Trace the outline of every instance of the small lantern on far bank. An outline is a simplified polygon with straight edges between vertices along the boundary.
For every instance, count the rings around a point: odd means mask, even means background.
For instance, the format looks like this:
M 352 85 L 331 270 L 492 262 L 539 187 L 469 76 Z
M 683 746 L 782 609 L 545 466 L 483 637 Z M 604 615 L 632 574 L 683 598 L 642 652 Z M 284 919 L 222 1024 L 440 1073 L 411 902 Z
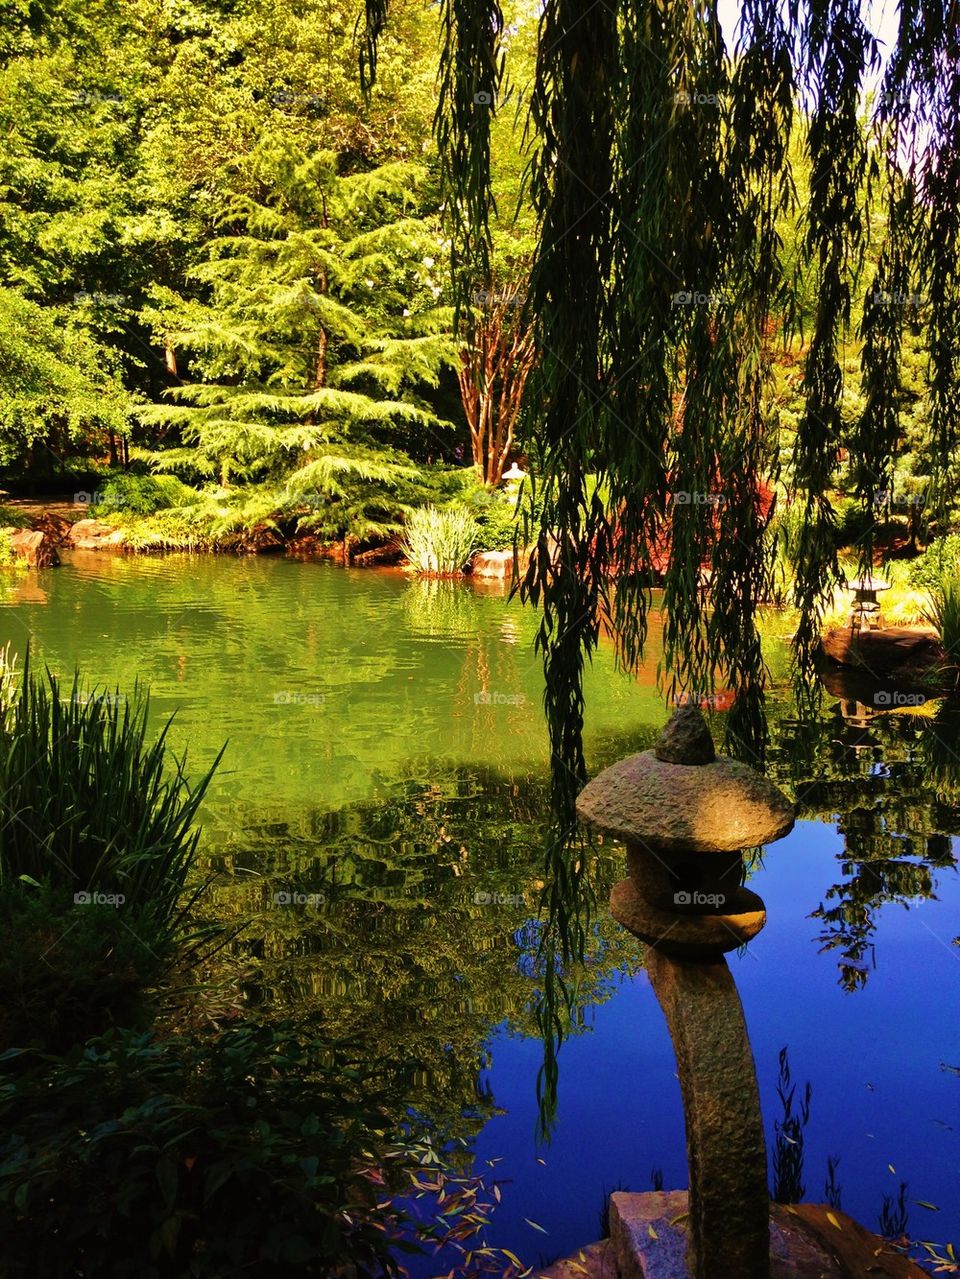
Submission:
M 869 574 L 867 577 L 847 581 L 847 588 L 854 593 L 854 597 L 851 612 L 851 628 L 858 630 L 867 630 L 879 628 L 881 624 L 880 605 L 877 596 L 878 592 L 889 589 L 890 583 Z
M 502 475 L 503 481 L 521 481 L 526 478 L 527 474 L 515 461 Z

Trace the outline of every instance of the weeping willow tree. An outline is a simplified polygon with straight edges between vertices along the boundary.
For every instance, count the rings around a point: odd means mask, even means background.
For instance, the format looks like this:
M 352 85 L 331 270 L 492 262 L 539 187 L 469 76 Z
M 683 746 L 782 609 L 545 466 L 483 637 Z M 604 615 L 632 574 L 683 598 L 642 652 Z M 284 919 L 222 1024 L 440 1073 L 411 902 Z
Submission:
M 896 38 L 884 59 L 858 0 L 744 0 L 736 33 L 722 31 L 717 0 L 543 0 L 535 80 L 529 91 L 529 192 L 539 226 L 528 301 L 538 360 L 525 394 L 541 490 L 543 519 L 522 594 L 540 607 L 546 712 L 552 750 L 554 827 L 548 850 L 548 901 L 556 950 L 545 1003 L 550 1019 L 566 959 L 582 949 L 591 910 L 582 888 L 587 858 L 576 836 L 575 797 L 585 779 L 582 674 L 606 623 L 627 669 L 643 660 L 654 561 L 667 543 L 663 677 L 669 688 L 709 690 L 718 672 L 738 693 L 727 727 L 732 750 L 755 756 L 764 748 L 763 664 L 756 617 L 768 584 L 761 485 L 776 478 L 776 457 L 765 429 L 772 336 L 799 326 L 798 280 L 814 281 L 814 306 L 803 333 L 803 412 L 796 439 L 791 498 L 801 511 L 795 591 L 798 668 L 809 672 L 828 590 L 837 576 L 833 513 L 827 495 L 841 450 L 848 454 L 858 499 L 869 512 L 894 467 L 905 298 L 926 299 L 931 414 L 939 469 L 931 488 L 943 498 L 960 431 L 960 328 L 957 324 L 960 199 L 960 12 L 954 0 L 900 0 Z M 508 95 L 504 15 L 498 0 L 441 0 L 443 38 L 436 122 L 456 284 L 464 309 L 489 260 L 491 208 L 490 119 Z M 851 335 L 860 340 L 863 413 L 852 423 L 843 417 L 842 343 Z M 809 170 L 809 199 L 799 205 L 794 172 L 797 155 Z M 372 0 L 367 30 L 370 39 L 388 18 L 382 0 Z M 784 223 L 796 225 L 797 260 L 784 254 Z M 881 247 L 874 266 L 864 254 L 870 230 Z M 865 567 L 874 555 L 869 534 L 861 545 Z M 554 1083 L 555 1063 L 547 1056 L 546 1091 Z

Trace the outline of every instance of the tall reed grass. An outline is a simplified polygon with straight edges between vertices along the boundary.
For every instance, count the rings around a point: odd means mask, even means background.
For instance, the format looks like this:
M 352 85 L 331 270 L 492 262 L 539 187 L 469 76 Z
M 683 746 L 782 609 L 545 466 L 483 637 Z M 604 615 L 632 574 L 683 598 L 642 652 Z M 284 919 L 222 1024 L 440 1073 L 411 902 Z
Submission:
M 929 590 L 929 606 L 927 612 L 927 620 L 939 631 L 941 644 L 945 651 L 949 662 L 956 666 L 960 666 L 960 573 L 953 571 L 944 574 Z
M 407 521 L 401 544 L 410 563 L 421 574 L 435 576 L 454 576 L 461 572 L 476 544 L 479 531 L 476 520 L 469 512 L 455 508 L 440 509 L 435 507 L 425 507 L 414 510 Z
M 193 824 L 220 757 L 194 786 L 187 781 L 183 761 L 172 758 L 167 748 L 168 721 L 151 744 L 147 739 L 148 696 L 138 684 L 129 699 L 120 693 L 84 689 L 78 673 L 66 687 L 50 671 L 39 677 L 26 665 L 19 695 L 10 701 L 0 734 L 0 884 L 26 877 L 63 884 L 75 892 L 113 887 L 139 915 L 167 925 L 177 913 L 201 832 Z
M 148 697 L 138 685 L 131 696 L 85 689 L 78 675 L 66 685 L 48 671 L 40 677 L 25 664 L 19 691 L 13 692 L 9 659 L 0 670 L 0 928 L 7 945 L 0 949 L 0 1043 L 39 1041 L 61 1048 L 120 1019 L 133 1019 L 145 990 L 157 988 L 173 968 L 208 950 L 222 928 L 192 923 L 193 907 L 208 884 L 196 871 L 198 811 L 220 757 L 194 786 L 167 747 L 168 721 L 153 741 L 148 740 Z

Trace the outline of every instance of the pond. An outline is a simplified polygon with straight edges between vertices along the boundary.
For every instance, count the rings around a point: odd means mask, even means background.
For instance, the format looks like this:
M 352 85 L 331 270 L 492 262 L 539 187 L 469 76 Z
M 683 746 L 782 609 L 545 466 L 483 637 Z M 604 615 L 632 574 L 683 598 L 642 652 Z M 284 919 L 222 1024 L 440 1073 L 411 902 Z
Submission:
M 642 948 L 601 912 L 577 986 L 576 1013 L 561 1054 L 558 1116 L 551 1144 L 537 1147 L 535 1082 L 542 1051 L 535 1029 L 537 875 L 546 807 L 547 760 L 533 616 L 499 590 L 279 558 L 127 558 L 76 553 L 62 568 L 9 583 L 0 613 L 0 640 L 67 675 L 77 665 L 97 684 L 129 690 L 138 677 L 150 686 L 156 722 L 176 712 L 170 739 L 197 774 L 229 743 L 205 810 L 205 854 L 222 878 L 210 909 L 230 919 L 255 918 L 237 945 L 231 997 L 264 1012 L 309 1012 L 330 1032 L 355 1039 L 399 1100 L 444 1139 L 457 1136 L 502 1192 L 489 1240 L 536 1264 L 596 1239 L 605 1194 L 615 1188 L 682 1187 L 687 1182 L 679 1086 L 666 1026 L 643 971 Z M 729 956 L 752 1036 L 770 1145 L 782 1108 L 777 1092 L 778 1056 L 786 1046 L 794 1081 L 813 1088 L 804 1152 L 804 1198 L 822 1202 L 830 1157 L 845 1210 L 876 1229 L 883 1202 L 904 1193 L 912 1236 L 943 1241 L 960 1236 L 956 1190 L 960 1149 L 960 891 L 956 869 L 960 808 L 955 710 L 944 706 L 860 718 L 827 695 L 819 724 L 801 725 L 793 714 L 783 641 L 770 637 L 772 773 L 801 802 L 801 821 L 755 868 L 751 883 L 767 903 L 768 927 L 745 953 Z M 587 677 L 587 752 L 591 772 L 651 743 L 668 714 L 654 680 L 659 636 L 652 631 L 649 666 L 636 681 L 616 671 L 611 649 L 602 646 Z M 595 878 L 600 902 L 623 871 L 620 849 L 601 848 Z

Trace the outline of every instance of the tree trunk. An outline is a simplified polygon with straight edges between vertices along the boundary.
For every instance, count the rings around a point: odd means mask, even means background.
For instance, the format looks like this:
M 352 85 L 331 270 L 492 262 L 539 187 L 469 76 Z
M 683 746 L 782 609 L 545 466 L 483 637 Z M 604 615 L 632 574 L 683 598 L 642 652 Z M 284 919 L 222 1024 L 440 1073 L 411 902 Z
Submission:
M 516 296 L 488 291 L 486 296 L 495 299 L 491 304 L 485 304 L 474 317 L 472 331 L 461 354 L 458 376 L 462 402 L 470 431 L 473 462 L 481 482 L 491 488 L 498 486 L 510 460 L 524 387 L 535 358 L 532 333 L 522 324 L 516 304 Z
M 328 339 L 328 334 L 321 323 L 318 345 L 314 384 L 314 389 L 321 389 L 325 386 Z

